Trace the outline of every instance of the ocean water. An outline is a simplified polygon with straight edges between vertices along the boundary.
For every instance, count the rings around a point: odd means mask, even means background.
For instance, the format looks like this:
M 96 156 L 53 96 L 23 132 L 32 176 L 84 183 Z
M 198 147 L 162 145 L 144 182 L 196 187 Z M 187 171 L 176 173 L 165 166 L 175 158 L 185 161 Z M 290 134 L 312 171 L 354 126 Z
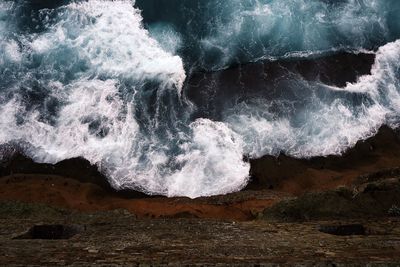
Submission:
M 0 4 L 0 140 L 3 158 L 10 146 L 39 162 L 55 163 L 72 157 L 83 157 L 99 167 L 116 189 L 129 188 L 152 194 L 195 197 L 222 194 L 239 190 L 248 182 L 250 165 L 243 159 L 283 153 L 300 158 L 341 154 L 360 140 L 373 136 L 382 125 L 398 128 L 400 108 L 400 0 L 287 0 L 135 0 L 90 0 L 86 1 L 48 0 L 2 0 Z M 320 73 L 307 78 L 302 71 L 312 63 L 330 56 L 329 69 L 338 69 L 355 61 L 340 61 L 343 52 L 360 59 L 365 54 L 373 57 L 372 63 L 361 62 L 368 72 L 359 72 L 354 64 L 355 79 L 343 83 L 327 82 Z M 294 62 L 300 67 L 276 73 L 276 69 L 266 66 L 285 66 Z

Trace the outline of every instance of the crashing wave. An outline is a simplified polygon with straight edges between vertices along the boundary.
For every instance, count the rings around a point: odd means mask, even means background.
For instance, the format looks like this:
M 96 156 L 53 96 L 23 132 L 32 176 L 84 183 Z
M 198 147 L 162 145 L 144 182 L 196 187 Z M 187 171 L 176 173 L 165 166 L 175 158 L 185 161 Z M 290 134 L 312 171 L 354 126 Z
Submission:
M 154 14 L 161 19 L 156 24 L 148 13 L 153 1 L 127 1 L 90 0 L 86 1 L 65 1 L 50 8 L 38 7 L 34 1 L 2 1 L 0 5 L 0 143 L 14 145 L 36 161 L 51 163 L 74 157 L 84 157 L 106 174 L 114 187 L 136 189 L 152 194 L 194 197 L 228 193 L 243 188 L 248 179 L 250 165 L 242 160 L 245 154 L 253 157 L 284 152 L 297 157 L 309 157 L 319 155 L 339 154 L 359 140 L 372 136 L 382 124 L 397 125 L 400 108 L 399 87 L 400 41 L 393 41 L 400 36 L 396 23 L 390 20 L 392 10 L 398 10 L 398 1 L 325 1 L 179 1 L 158 1 L 159 7 L 167 3 L 178 10 L 185 8 L 184 18 L 175 19 L 173 9 L 164 8 L 165 15 Z M 276 86 L 285 93 L 273 99 L 258 97 L 239 100 L 231 107 L 225 110 L 218 121 L 211 117 L 194 118 L 193 113 L 197 107 L 185 97 L 187 73 L 194 69 L 216 69 L 269 57 L 288 60 L 288 54 L 304 57 L 319 55 L 324 49 L 334 52 L 342 47 L 347 47 L 353 51 L 359 49 L 373 49 L 379 47 L 371 73 L 342 88 L 304 79 L 296 73 L 283 78 Z M 176 26 L 193 15 L 194 20 L 200 15 L 207 15 L 200 21 L 185 22 L 180 30 Z M 194 29 L 200 31 L 188 36 L 188 31 Z

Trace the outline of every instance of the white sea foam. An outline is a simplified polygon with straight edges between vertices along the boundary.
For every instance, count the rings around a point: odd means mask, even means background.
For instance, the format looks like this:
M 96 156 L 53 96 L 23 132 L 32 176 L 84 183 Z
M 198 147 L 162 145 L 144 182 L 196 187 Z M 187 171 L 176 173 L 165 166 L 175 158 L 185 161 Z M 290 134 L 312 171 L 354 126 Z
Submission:
M 391 31 L 395 31 L 396 25 L 388 26 L 395 18 L 388 15 L 392 9 L 398 8 L 399 4 L 395 1 L 370 1 L 350 0 L 342 1 L 274 0 L 203 0 L 196 12 L 209 12 L 203 16 L 209 18 L 209 13 L 213 14 L 212 21 L 193 22 L 191 16 L 187 16 L 186 20 L 179 21 L 180 24 L 188 24 L 185 34 L 189 37 L 194 36 L 193 42 L 200 47 L 195 64 L 199 64 L 201 68 L 217 70 L 225 68 L 234 62 L 251 62 L 260 58 L 281 57 L 294 51 L 301 53 L 339 49 L 356 50 L 362 48 L 372 48 L 377 41 L 393 40 Z M 193 26 L 199 24 L 201 34 L 193 33 Z M 175 14 L 170 17 L 180 16 L 180 14 Z M 185 7 L 192 4 L 183 3 Z M 194 3 L 192 8 L 196 8 Z
M 36 57 L 41 63 L 34 69 L 15 70 L 21 79 L 13 79 L 14 97 L 0 105 L 0 143 L 17 142 L 27 155 L 39 162 L 55 163 L 68 158 L 83 157 L 95 164 L 110 178 L 110 182 L 117 188 L 132 188 L 155 194 L 162 194 L 170 196 L 183 195 L 192 197 L 225 193 L 237 190 L 246 184 L 250 165 L 242 161 L 242 139 L 223 124 L 203 119 L 177 129 L 177 135 L 163 128 L 163 119 L 168 120 L 167 116 L 174 115 L 158 111 L 156 118 L 148 114 L 136 115 L 136 110 L 151 104 L 141 101 L 146 100 L 147 90 L 156 90 L 160 99 L 153 104 L 162 106 L 161 99 L 164 94 L 179 95 L 185 78 L 185 73 L 181 58 L 164 51 L 158 43 L 150 37 L 142 25 L 139 11 L 135 9 L 130 1 L 93 1 L 69 4 L 55 11 L 42 10 L 42 16 L 57 16 L 56 21 L 48 20 L 45 31 L 22 37 L 25 41 L 24 51 L 13 40 L 7 43 L 7 50 L 1 52 L 11 61 L 26 60 L 21 64 L 32 64 L 31 59 Z M 24 96 L 24 86 L 29 86 L 29 82 L 37 76 L 42 77 L 39 85 L 44 87 L 43 102 L 55 99 L 60 102 L 54 123 L 42 119 L 44 110 L 31 109 Z M 178 92 L 162 92 L 169 88 L 176 88 Z M 23 122 L 18 122 L 17 117 L 23 113 Z M 172 143 L 180 143 L 173 152 Z M 156 83 L 153 87 L 146 87 L 148 82 Z M 144 131 L 143 127 L 150 128 L 150 132 Z M 155 133 L 161 131 L 161 137 Z
M 34 39 L 31 45 L 34 52 L 50 56 L 64 46 L 70 49 L 77 49 L 76 53 L 80 60 L 85 60 L 91 70 L 98 74 L 116 77 L 130 78 L 134 80 L 155 79 L 164 82 L 165 88 L 174 85 L 180 91 L 186 78 L 182 61 L 178 56 L 174 56 L 164 51 L 156 41 L 149 37 L 148 33 L 143 27 L 140 12 L 132 6 L 131 1 L 106 1 L 97 0 L 79 3 L 72 3 L 65 7 L 60 15 L 60 20 L 52 26 L 50 31 Z M 56 53 L 57 57 L 63 56 Z
M 183 153 L 177 157 L 177 161 L 184 167 L 167 178 L 168 195 L 189 195 L 187 196 L 214 195 L 239 190 L 246 185 L 250 167 L 248 163 L 243 162 L 243 144 L 240 136 L 235 133 L 224 124 L 220 122 L 214 122 L 207 119 L 198 119 L 190 125 L 193 132 L 193 136 L 190 141 L 182 145 Z
M 382 46 L 377 52 L 375 62 L 371 70 L 371 74 L 362 76 L 354 83 L 350 83 L 343 88 L 339 88 L 316 83 L 303 82 L 298 84 L 297 93 L 300 99 L 293 99 L 292 102 L 301 101 L 306 103 L 297 108 L 293 103 L 288 105 L 280 115 L 270 111 L 272 103 L 260 99 L 251 103 L 236 106 L 234 111 L 226 112 L 225 120 L 232 129 L 243 137 L 245 144 L 245 152 L 254 157 L 259 157 L 266 154 L 277 155 L 282 152 L 299 158 L 306 157 L 340 154 L 350 147 L 354 146 L 356 142 L 374 135 L 383 124 L 388 124 L 394 126 L 398 125 L 400 97 L 400 40 Z M 349 93 L 353 98 L 364 99 L 356 103 L 350 100 Z M 314 92 L 308 96 L 302 94 L 308 91 Z M 330 91 L 339 92 L 339 94 L 330 94 Z

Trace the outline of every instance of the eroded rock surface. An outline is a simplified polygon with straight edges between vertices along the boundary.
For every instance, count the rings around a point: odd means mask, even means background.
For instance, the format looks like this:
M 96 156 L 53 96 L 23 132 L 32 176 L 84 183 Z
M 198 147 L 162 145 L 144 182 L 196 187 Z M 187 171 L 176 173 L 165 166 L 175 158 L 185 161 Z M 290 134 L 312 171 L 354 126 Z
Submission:
M 187 219 L 138 219 L 124 210 L 90 213 L 81 213 L 53 210 L 50 215 L 29 213 L 25 216 L 21 212 L 14 214 L 9 212 L 6 217 L 3 212 L 0 221 L 0 265 L 24 266 L 28 264 L 42 266 L 55 266 L 64 265 L 83 266 L 94 265 L 99 266 L 140 265 L 164 266 L 168 265 L 227 266 L 291 265 L 295 264 L 327 266 L 363 265 L 367 264 L 377 265 L 400 264 L 400 219 L 383 218 L 372 220 L 340 221 L 297 223 L 268 222 L 260 220 L 244 222 L 221 220 Z M 86 225 L 86 230 L 66 240 L 17 240 L 12 237 L 24 232 L 32 226 L 39 223 L 46 224 L 62 223 Z M 335 223 L 361 224 L 369 231 L 366 236 L 336 236 L 319 232 L 319 225 Z M 24 207 L 25 210 L 36 209 L 32 203 Z

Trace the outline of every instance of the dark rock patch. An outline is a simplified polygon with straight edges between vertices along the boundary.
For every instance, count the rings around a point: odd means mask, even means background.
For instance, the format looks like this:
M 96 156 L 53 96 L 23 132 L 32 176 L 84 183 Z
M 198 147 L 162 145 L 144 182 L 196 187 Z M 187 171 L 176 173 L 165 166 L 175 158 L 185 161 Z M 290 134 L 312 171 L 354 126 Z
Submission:
M 37 239 L 52 240 L 65 239 L 69 239 L 85 230 L 85 226 L 75 225 L 63 225 L 58 224 L 54 225 L 35 225 L 31 228 L 25 233 L 13 239 Z
M 350 224 L 346 225 L 321 225 L 318 230 L 323 233 L 340 236 L 361 235 L 366 235 L 366 231 L 365 227 L 361 224 Z
M 324 192 L 314 193 L 307 193 L 302 196 L 282 201 L 267 209 L 261 214 L 261 218 L 266 219 L 289 221 L 305 221 L 331 219 L 336 219 L 373 218 L 382 218 L 388 216 L 388 210 L 395 205 L 400 205 L 400 179 L 396 178 L 392 178 L 377 182 L 364 185 L 360 191 L 354 190 L 347 188 L 341 188 Z
M 396 217 L 400 217 L 400 207 L 395 205 L 394 205 L 389 209 L 388 214 L 389 216 Z

